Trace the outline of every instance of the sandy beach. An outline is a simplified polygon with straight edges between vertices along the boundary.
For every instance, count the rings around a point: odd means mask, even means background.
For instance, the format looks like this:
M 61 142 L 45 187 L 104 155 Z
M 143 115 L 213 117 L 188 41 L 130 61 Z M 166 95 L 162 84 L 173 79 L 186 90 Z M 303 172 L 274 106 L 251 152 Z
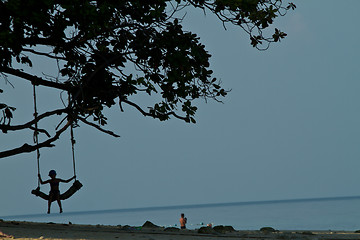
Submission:
M 31 222 L 7 221 L 0 221 L 0 239 L 65 239 L 63 240 L 80 239 L 98 240 L 102 239 L 107 240 L 113 239 L 136 240 L 186 240 L 190 239 L 199 240 L 206 240 L 215 239 L 219 240 L 226 239 L 266 239 L 270 240 L 275 239 L 295 239 L 318 240 L 324 239 L 335 240 L 339 239 L 346 240 L 351 240 L 360 239 L 360 233 L 340 231 L 335 232 L 325 231 L 286 231 L 276 230 L 275 232 L 267 231 L 248 231 L 244 230 L 228 231 L 215 231 L 216 227 L 203 229 L 203 233 L 199 233 L 199 230 L 181 230 L 173 228 L 164 228 L 152 226 L 135 227 L 127 226 L 82 225 L 72 224 L 37 223 Z

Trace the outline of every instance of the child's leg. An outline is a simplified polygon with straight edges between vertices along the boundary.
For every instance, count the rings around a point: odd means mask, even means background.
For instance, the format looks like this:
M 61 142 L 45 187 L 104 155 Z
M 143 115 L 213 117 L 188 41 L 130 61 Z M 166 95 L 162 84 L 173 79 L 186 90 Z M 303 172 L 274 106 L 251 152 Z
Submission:
M 47 213 L 50 214 L 50 209 L 52 200 L 52 196 L 50 194 L 48 202 L 48 209 Z
M 60 210 L 60 214 L 61 213 L 63 212 L 61 202 L 59 197 L 57 200 Z

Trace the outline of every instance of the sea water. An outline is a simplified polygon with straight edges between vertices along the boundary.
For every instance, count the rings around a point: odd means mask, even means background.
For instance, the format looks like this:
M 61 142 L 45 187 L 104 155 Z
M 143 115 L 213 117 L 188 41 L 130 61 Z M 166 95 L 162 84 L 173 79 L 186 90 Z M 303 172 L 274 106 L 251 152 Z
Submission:
M 15 220 L 41 222 L 68 223 L 79 224 L 121 225 L 140 226 L 148 221 L 160 226 L 169 227 L 179 227 L 178 224 L 180 213 L 184 213 L 188 220 L 187 228 L 192 229 L 196 229 L 211 223 L 213 226 L 218 225 L 230 225 L 239 230 L 257 230 L 263 227 L 271 227 L 281 230 L 344 230 L 351 231 L 360 229 L 360 197 L 353 197 L 329 198 L 272 201 L 227 203 L 211 204 L 176 206 L 140 208 L 65 213 L 59 214 L 45 214 L 14 216 L 5 216 L 0 218 L 6 220 Z

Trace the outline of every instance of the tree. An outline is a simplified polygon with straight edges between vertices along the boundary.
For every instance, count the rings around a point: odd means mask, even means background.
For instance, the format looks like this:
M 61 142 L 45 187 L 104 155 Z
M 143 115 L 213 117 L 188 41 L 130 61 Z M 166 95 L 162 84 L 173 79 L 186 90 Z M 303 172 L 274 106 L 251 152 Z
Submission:
M 216 15 L 223 25 L 232 24 L 241 28 L 249 35 L 251 45 L 259 49 L 267 49 L 270 43 L 279 41 L 287 35 L 275 28 L 273 33 L 266 35 L 264 30 L 269 28 L 276 17 L 285 15 L 288 10 L 296 8 L 291 2 L 286 5 L 280 0 L 146 0 L 130 0 L 126 1 L 112 0 L 30 0 L 26 1 L 16 0 L 0 0 L 0 72 L 5 82 L 10 76 L 17 81 L 29 81 L 34 87 L 40 85 L 55 89 L 68 94 L 68 103 L 62 108 L 38 114 L 36 111 L 33 119 L 18 125 L 12 125 L 13 113 L 16 108 L 5 103 L 0 103 L 2 114 L 0 121 L 0 128 L 4 134 L 11 131 L 30 130 L 36 135 L 45 134 L 47 140 L 32 145 L 26 143 L 22 146 L 0 152 L 0 158 L 36 150 L 43 147 L 52 147 L 54 143 L 69 126 L 77 126 L 82 123 L 114 136 L 118 135 L 103 128 L 107 119 L 103 112 L 104 108 L 110 108 L 117 104 L 122 112 L 125 104 L 132 106 L 145 116 L 149 116 L 164 121 L 172 117 L 194 123 L 197 107 L 193 105 L 195 100 L 201 98 L 219 101 L 229 92 L 221 87 L 221 82 L 212 76 L 212 71 L 209 67 L 209 54 L 197 35 L 182 29 L 182 17 L 177 17 L 181 11 L 190 7 L 203 9 Z M 57 66 L 58 72 L 53 76 L 36 75 L 31 72 L 31 67 L 35 66 L 41 57 Z M 55 129 L 39 129 L 37 123 L 53 116 L 59 116 L 59 126 Z M 134 96 L 144 94 L 152 96 L 147 108 L 134 100 Z

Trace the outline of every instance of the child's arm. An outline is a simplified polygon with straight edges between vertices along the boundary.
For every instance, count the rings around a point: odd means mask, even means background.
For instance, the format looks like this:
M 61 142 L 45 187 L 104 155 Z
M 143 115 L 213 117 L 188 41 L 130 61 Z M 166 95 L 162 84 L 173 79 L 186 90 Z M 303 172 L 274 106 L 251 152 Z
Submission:
M 49 183 L 49 180 L 45 181 L 44 182 L 41 178 L 41 176 L 42 175 L 38 174 L 38 177 L 41 184 L 45 184 Z
M 76 178 L 76 176 L 74 176 L 71 178 L 66 180 L 60 179 L 58 179 L 62 182 L 63 182 L 67 183 Z

